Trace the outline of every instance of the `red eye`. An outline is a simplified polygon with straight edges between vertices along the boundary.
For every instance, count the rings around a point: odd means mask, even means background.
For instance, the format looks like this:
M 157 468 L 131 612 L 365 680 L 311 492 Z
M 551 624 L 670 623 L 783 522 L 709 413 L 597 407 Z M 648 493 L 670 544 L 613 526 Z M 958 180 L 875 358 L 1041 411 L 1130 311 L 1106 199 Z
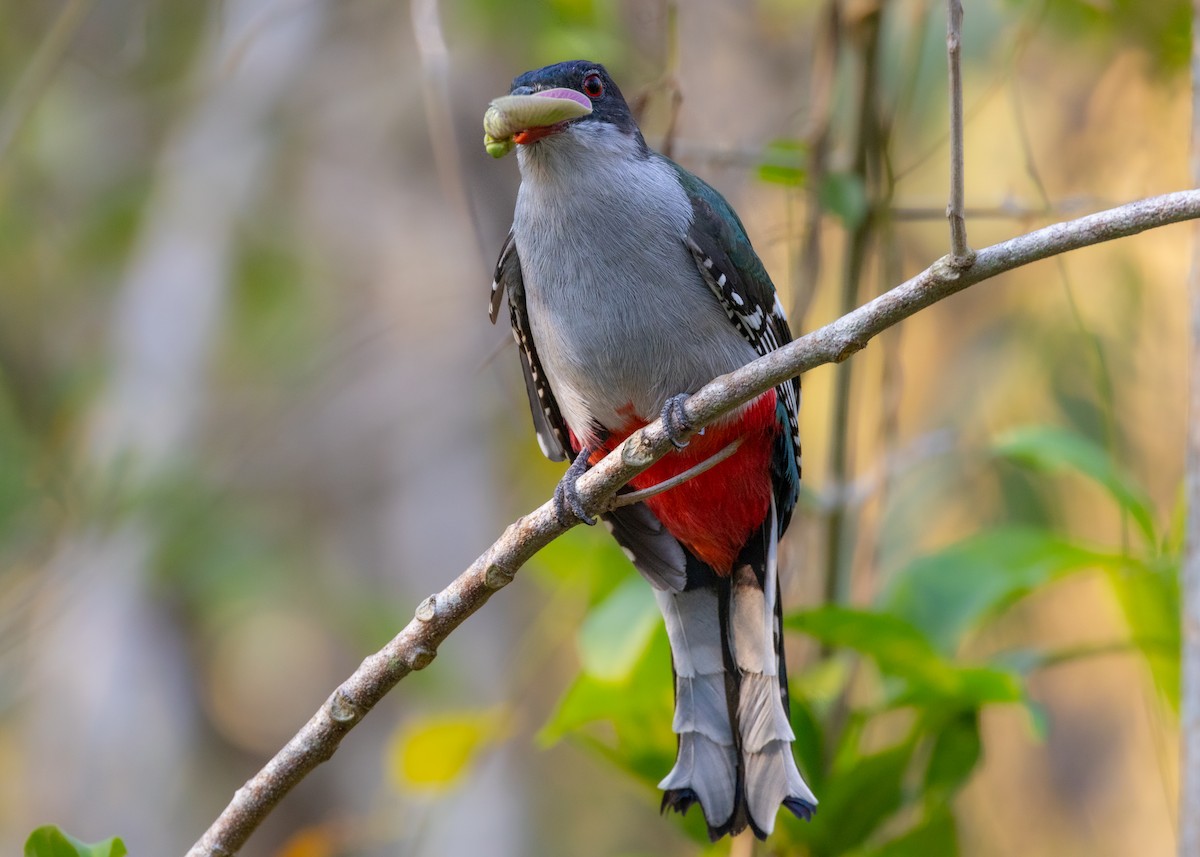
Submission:
M 582 87 L 584 93 L 594 100 L 603 94 L 604 88 L 601 76 L 595 72 L 590 72 L 584 77 Z

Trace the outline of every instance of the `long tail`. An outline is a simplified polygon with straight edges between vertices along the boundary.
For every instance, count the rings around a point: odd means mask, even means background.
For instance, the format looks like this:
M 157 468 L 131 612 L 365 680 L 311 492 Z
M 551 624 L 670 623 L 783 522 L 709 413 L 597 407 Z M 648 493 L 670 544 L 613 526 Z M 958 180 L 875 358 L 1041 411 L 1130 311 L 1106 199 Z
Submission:
M 790 750 L 794 736 L 789 723 L 778 582 L 775 558 L 777 535 L 773 506 L 760 552 L 751 552 L 750 561 L 737 567 L 729 577 L 719 577 L 708 568 L 708 575 L 689 575 L 688 589 L 655 593 L 668 630 L 676 682 L 674 727 L 679 743 L 676 765 L 658 786 L 665 790 L 662 807 L 684 812 L 695 802 L 700 802 L 713 841 L 726 834 L 736 834 L 749 826 L 761 840 L 772 832 L 781 803 L 801 818 L 810 818 L 818 802 L 800 774 Z

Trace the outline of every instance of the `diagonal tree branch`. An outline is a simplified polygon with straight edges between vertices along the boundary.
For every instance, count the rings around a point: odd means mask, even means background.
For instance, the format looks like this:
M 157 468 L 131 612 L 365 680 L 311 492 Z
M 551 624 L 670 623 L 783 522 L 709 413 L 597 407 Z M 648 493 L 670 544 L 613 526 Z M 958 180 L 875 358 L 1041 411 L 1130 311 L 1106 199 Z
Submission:
M 380 651 L 368 657 L 275 757 L 241 789 L 201 839 L 188 851 L 188 857 L 227 857 L 236 853 L 284 795 L 320 763 L 332 757 L 343 737 L 404 677 L 431 664 L 439 645 L 498 590 L 512 581 L 518 569 L 532 556 L 571 527 L 558 522 L 551 500 L 510 525 L 496 542 L 445 589 L 421 602 L 409 624 Z M 1178 222 L 1200 218 L 1200 189 L 1150 198 L 1044 228 L 979 251 L 969 268 L 945 256 L 920 274 L 831 323 L 736 371 L 715 379 L 687 400 L 684 406 L 688 423 L 699 429 L 786 380 L 822 364 L 840 362 L 866 346 L 880 332 L 948 296 L 1000 274 L 1058 254 Z M 658 420 L 628 438 L 579 480 L 580 497 L 590 512 L 600 511 L 619 488 L 674 448 Z

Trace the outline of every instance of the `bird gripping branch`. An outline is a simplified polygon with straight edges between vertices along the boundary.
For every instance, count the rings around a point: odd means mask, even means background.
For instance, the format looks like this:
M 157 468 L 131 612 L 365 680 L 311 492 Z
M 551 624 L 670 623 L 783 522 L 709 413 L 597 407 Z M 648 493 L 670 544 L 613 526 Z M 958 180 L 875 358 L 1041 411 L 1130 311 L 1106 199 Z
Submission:
M 558 514 L 590 522 L 574 484 L 583 472 L 634 431 L 660 416 L 678 448 L 631 482 L 643 490 L 689 470 L 738 441 L 737 451 L 699 475 L 635 504 L 605 512 L 600 516 L 653 589 L 667 627 L 675 676 L 677 762 L 661 783 L 664 809 L 684 811 L 699 802 L 713 840 L 748 828 L 765 840 L 781 805 L 808 819 L 818 803 L 793 761 L 776 549 L 796 504 L 800 474 L 798 426 L 799 381 L 794 378 L 692 436 L 680 403 L 705 383 L 791 341 L 790 330 L 773 285 L 734 211 L 717 191 L 647 145 L 623 96 L 601 64 L 574 60 L 522 74 L 485 115 L 485 147 L 498 158 L 515 148 L 522 178 L 511 229 L 497 263 L 489 311 L 494 322 L 506 297 L 539 445 L 547 458 L 573 461 L 555 493 Z

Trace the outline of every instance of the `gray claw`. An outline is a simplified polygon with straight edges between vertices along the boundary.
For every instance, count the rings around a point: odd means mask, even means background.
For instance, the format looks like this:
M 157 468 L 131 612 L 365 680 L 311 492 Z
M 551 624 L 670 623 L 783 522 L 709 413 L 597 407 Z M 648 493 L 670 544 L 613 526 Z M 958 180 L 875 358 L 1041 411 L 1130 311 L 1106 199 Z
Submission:
M 591 451 L 586 447 L 579 451 L 574 460 L 554 490 L 555 513 L 560 525 L 567 526 L 572 523 L 572 518 L 576 518 L 585 525 L 594 526 L 598 521 L 588 514 L 578 492 L 577 481 L 587 470 Z
M 688 442 L 679 439 L 685 434 L 691 431 L 693 426 L 686 416 L 683 405 L 688 398 L 688 394 L 679 394 L 668 399 L 663 408 L 661 418 L 668 438 L 677 450 L 681 450 L 688 446 Z

